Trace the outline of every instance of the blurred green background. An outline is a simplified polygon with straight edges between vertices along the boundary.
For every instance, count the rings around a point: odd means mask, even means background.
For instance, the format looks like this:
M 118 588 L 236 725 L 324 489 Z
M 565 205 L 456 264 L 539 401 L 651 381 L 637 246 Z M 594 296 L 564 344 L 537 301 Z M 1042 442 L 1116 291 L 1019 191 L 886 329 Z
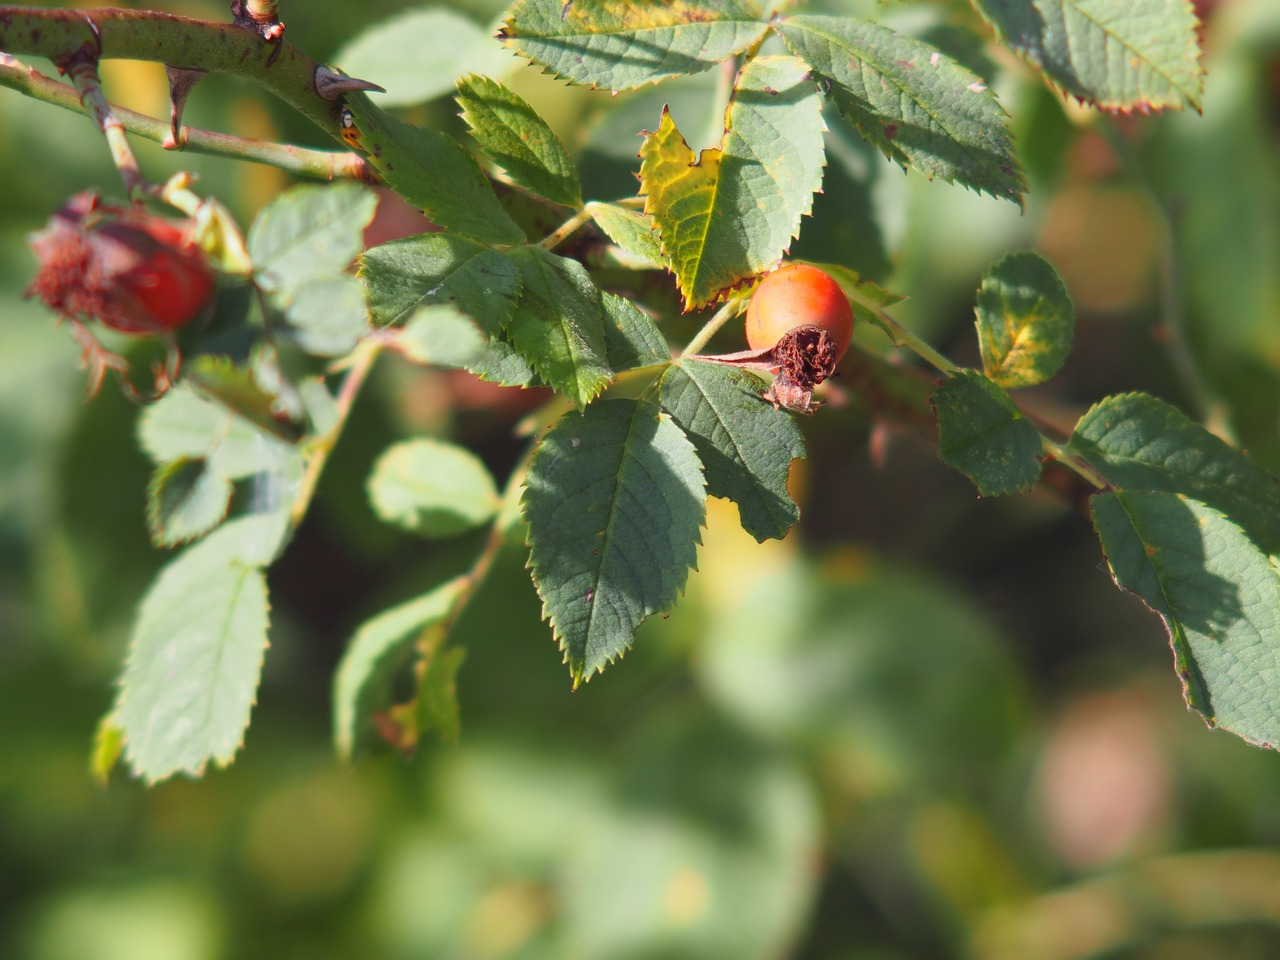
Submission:
M 342 647 L 361 620 L 469 565 L 480 540 L 420 542 L 378 524 L 363 494 L 370 465 L 389 441 L 419 432 L 446 434 L 478 451 L 501 478 L 519 456 L 519 402 L 386 359 L 358 407 L 304 528 L 272 574 L 273 640 L 245 749 L 230 769 L 149 789 L 119 774 L 103 789 L 87 773 L 93 725 L 110 706 L 136 600 L 166 557 L 148 545 L 142 511 L 147 465 L 133 441 L 138 409 L 109 388 L 85 404 L 71 336 L 21 295 L 34 267 L 24 241 L 71 192 L 118 185 L 89 122 L 0 89 L 0 599 L 0 956 L 25 960 L 213 960 L 276 957 L 895 960 L 899 958 L 1270 958 L 1280 955 L 1280 758 L 1209 730 L 1183 707 L 1160 622 L 1112 586 L 1086 519 L 1048 491 L 991 502 L 938 462 L 928 439 L 832 405 L 804 423 L 811 454 L 793 476 L 805 517 L 785 542 L 757 545 L 737 528 L 733 506 L 715 501 L 688 594 L 672 614 L 645 624 L 625 661 L 573 693 L 517 550 L 504 553 L 452 639 L 469 651 L 459 679 L 463 730 L 458 746 L 425 743 L 414 758 L 369 754 L 345 768 L 331 750 L 330 684 Z M 1107 393 L 1144 388 L 1209 421 L 1275 472 L 1280 462 L 1280 6 L 1272 0 L 1206 2 L 1204 114 L 1105 119 L 1068 105 L 984 38 L 966 5 L 827 3 L 811 7 L 865 14 L 928 38 L 989 75 L 1009 111 L 1031 183 L 1026 211 L 891 168 L 833 121 L 825 188 L 793 254 L 847 264 L 911 297 L 894 312 L 956 360 L 973 363 L 972 299 L 984 268 L 1009 249 L 1036 248 L 1057 266 L 1078 306 L 1077 346 L 1065 372 L 1023 400 L 1062 428 Z M 638 136 L 668 102 L 682 129 L 710 128 L 708 76 L 615 97 L 570 88 L 525 68 L 508 78 L 577 150 L 592 199 L 634 193 Z M 189 123 L 322 146 L 329 141 L 248 86 L 215 76 L 192 95 Z M 152 179 L 187 165 L 245 221 L 287 182 L 273 171 L 145 148 L 141 160 Z M 365 25 L 409 6 L 387 0 L 359 5 L 282 3 L 289 39 L 324 60 Z M 159 66 L 115 63 L 105 75 L 111 97 L 157 115 L 167 110 Z M 1169 349 L 1168 322 L 1183 317 L 1192 372 Z M 415 118 L 457 129 L 445 99 L 412 110 Z M 223 20 L 225 3 L 166 4 L 166 9 Z M 455 8 L 487 24 L 501 4 L 475 1 Z

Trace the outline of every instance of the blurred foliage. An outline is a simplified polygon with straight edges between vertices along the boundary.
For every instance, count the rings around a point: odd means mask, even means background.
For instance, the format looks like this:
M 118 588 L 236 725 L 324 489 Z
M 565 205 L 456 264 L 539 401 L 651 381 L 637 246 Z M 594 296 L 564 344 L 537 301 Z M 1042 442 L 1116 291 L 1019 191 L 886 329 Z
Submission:
M 247 960 L 282 957 L 617 958 L 1085 958 L 1275 957 L 1280 951 L 1279 759 L 1205 727 L 1181 709 L 1160 624 L 1108 581 L 1087 521 L 1046 492 L 982 501 L 924 442 L 831 405 L 803 424 L 811 453 L 792 473 L 805 518 L 785 542 L 757 545 L 716 502 L 688 594 L 670 617 L 647 623 L 623 666 L 572 693 L 518 552 L 505 553 L 460 622 L 462 735 L 456 748 L 424 743 L 413 758 L 368 754 L 344 770 L 329 747 L 331 677 L 344 643 L 363 618 L 467 566 L 474 540 L 428 544 L 380 524 L 363 493 L 376 454 L 396 437 L 448 434 L 504 477 L 518 456 L 522 397 L 387 360 L 357 413 L 299 538 L 272 573 L 274 638 L 247 748 L 228 771 L 148 789 L 120 779 L 101 789 L 86 772 L 94 722 L 110 704 L 134 601 L 164 558 L 146 542 L 144 461 L 133 438 L 138 409 L 109 390 L 86 405 L 70 336 L 21 295 L 33 265 L 23 241 L 67 195 L 93 185 L 111 192 L 116 176 L 85 121 L 1 91 L 0 216 L 0 956 L 36 960 Z M 1273 471 L 1280 467 L 1280 8 L 1271 0 L 1207 1 L 1205 113 L 1108 119 L 1075 108 L 959 24 L 975 22 L 962 4 L 874 6 L 876 18 L 939 43 L 991 78 L 1012 115 L 1031 183 L 1027 211 L 898 171 L 848 135 L 834 132 L 826 184 L 795 253 L 851 265 L 911 297 L 894 312 L 955 359 L 976 363 L 972 295 L 987 264 L 1010 248 L 1034 247 L 1058 267 L 1079 311 L 1076 349 L 1037 412 L 1065 426 L 1105 392 L 1145 388 L 1227 433 Z M 640 130 L 654 127 L 664 101 L 697 142 L 714 77 L 693 78 L 612 98 L 562 86 L 527 67 L 509 79 L 577 153 L 589 198 L 633 192 Z M 248 135 L 324 143 L 278 105 L 225 77 L 192 96 L 189 122 Z M 278 172 L 142 148 L 152 178 L 185 165 L 246 221 L 285 184 Z M 358 6 L 284 10 L 290 40 L 324 58 L 366 23 L 410 6 L 388 0 Z M 112 95 L 153 112 L 164 109 L 154 65 L 114 64 L 106 79 Z M 455 124 L 451 102 L 416 108 L 417 119 Z M 1190 356 L 1168 352 L 1170 322 L 1187 326 Z M 479 0 L 452 5 L 486 23 L 501 5 Z M 173 9 L 221 19 L 225 4 L 191 2 Z M 815 9 L 873 9 L 829 0 Z

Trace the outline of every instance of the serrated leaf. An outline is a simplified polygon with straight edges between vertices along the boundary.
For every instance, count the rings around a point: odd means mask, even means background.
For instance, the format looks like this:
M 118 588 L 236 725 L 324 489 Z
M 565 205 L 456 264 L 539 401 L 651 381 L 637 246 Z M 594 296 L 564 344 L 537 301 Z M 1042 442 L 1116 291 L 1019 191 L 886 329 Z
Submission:
M 658 226 L 664 261 L 670 264 L 688 309 L 712 302 L 737 285 L 776 263 L 798 232 L 801 216 L 809 211 L 813 194 L 821 185 L 824 149 L 821 102 L 805 64 L 794 57 L 755 57 L 741 70 L 726 116 L 725 132 L 719 148 L 708 148 L 695 157 L 665 108 L 657 132 L 647 135 L 641 149 L 641 192 L 646 195 L 645 210 Z
M 1006 45 L 1041 70 L 1049 80 L 1070 95 L 1103 108 L 1118 111 L 1179 109 L 1188 104 L 1199 111 L 1203 82 L 1197 38 L 1198 21 L 1190 0 L 974 0 L 976 7 L 993 23 Z
M 233 480 L 240 479 L 273 467 L 287 446 L 284 441 L 257 428 L 219 402 L 201 396 L 188 386 L 181 383 L 143 410 L 138 422 L 138 439 L 142 448 L 156 465 L 183 459 L 208 459 L 222 475 Z
M 236 365 L 230 358 L 214 355 L 201 355 L 187 365 L 184 371 L 184 381 L 207 397 L 223 405 L 255 426 L 288 442 L 294 442 L 304 434 L 302 424 L 290 414 L 288 401 L 264 388 L 252 369 Z
M 481 460 L 463 448 L 430 437 L 396 443 L 388 448 L 375 464 L 368 485 L 372 505 L 381 519 L 428 537 L 449 537 L 481 525 L 493 517 L 499 505 L 499 495 L 491 475 Z
M 766 29 L 760 4 L 754 0 L 672 0 L 662 3 L 639 4 L 625 0 L 596 0 L 590 3 L 565 3 L 561 0 L 521 0 L 512 9 L 500 35 L 521 55 L 540 63 L 559 76 L 577 83 L 616 90 L 633 88 L 669 77 L 700 72 L 720 61 L 747 49 L 761 37 Z
M 209 761 L 225 767 L 239 748 L 254 700 L 267 641 L 268 613 L 266 582 L 259 564 L 264 528 L 258 518 L 229 522 L 165 566 L 141 602 L 122 682 L 117 712 L 125 737 L 125 754 L 132 771 L 152 783 L 180 772 L 200 777 Z
M 233 489 L 231 481 L 207 460 L 183 458 L 169 462 L 155 471 L 147 489 L 147 518 L 152 540 L 157 546 L 173 546 L 198 537 L 217 526 L 226 515 Z
M 928 44 L 867 21 L 846 17 L 806 15 L 780 19 L 775 26 L 789 48 L 809 63 L 823 83 L 840 113 L 888 157 L 904 167 L 913 166 L 929 178 L 938 177 L 1020 204 L 1026 184 L 1015 157 L 1005 113 L 982 79 Z
M 661 404 L 694 444 L 704 466 L 708 494 L 733 500 L 738 505 L 742 527 L 759 541 L 782 537 L 799 518 L 800 510 L 788 494 L 787 479 L 792 460 L 805 456 L 804 440 L 791 415 L 762 400 L 760 379 L 740 369 L 686 358 L 666 372 L 660 384 Z
M 1039 434 L 1001 387 L 977 372 L 962 370 L 947 378 L 932 399 L 939 423 L 939 456 L 944 462 L 965 474 L 985 497 L 1028 490 L 1040 476 L 1042 444 Z
M 1220 726 L 1255 744 L 1274 746 L 1280 742 L 1280 613 L 1280 573 L 1239 528 L 1218 511 L 1194 499 L 1165 492 L 1127 491 L 1095 495 L 1091 500 L 1092 518 L 1116 584 L 1138 596 L 1162 618 L 1169 632 L 1175 664 L 1188 705 L 1199 711 L 1211 726 Z
M 517 185 L 552 201 L 574 207 L 582 206 L 581 190 L 576 168 L 563 143 L 545 122 L 524 99 L 500 83 L 487 77 L 472 74 L 458 80 L 457 101 L 473 136 L 488 156 L 504 169 Z
M 521 278 L 521 296 L 506 332 L 511 343 L 538 376 L 582 408 L 590 402 L 614 375 L 608 363 L 600 295 L 585 268 L 578 262 L 557 256 L 537 247 L 523 247 L 510 252 L 509 257 L 519 270 Z
M 568 413 L 544 438 L 532 460 L 520 507 L 529 527 L 530 565 L 543 606 L 576 684 L 615 660 L 631 645 L 636 627 L 649 615 L 669 609 L 676 601 L 695 559 L 705 512 L 705 485 L 694 447 L 680 429 L 651 402 L 608 398 L 591 405 L 582 414 Z
M 617 372 L 671 361 L 670 347 L 650 316 L 628 299 L 606 292 L 601 294 L 601 305 L 604 317 L 604 331 L 609 365 Z
M 379 104 L 385 107 L 412 105 L 435 98 L 453 90 L 456 78 L 467 72 L 497 75 L 522 64 L 493 40 L 493 30 L 486 29 L 461 14 L 443 7 L 409 10 L 381 21 L 362 31 L 342 46 L 330 61 L 350 75 L 381 84 L 386 92 L 378 94 Z
M 348 354 L 369 330 L 368 315 L 363 288 L 353 275 L 339 274 L 333 276 L 319 277 L 273 299 L 276 306 L 281 309 L 289 326 L 288 333 L 301 349 L 315 356 L 334 357 Z
M 1170 405 L 1148 395 L 1135 393 L 1108 397 L 1091 408 L 1078 423 L 1067 447 L 1083 459 L 1109 482 L 1122 489 L 1158 491 L 1183 494 L 1218 509 L 1243 528 L 1261 550 L 1269 554 L 1280 552 L 1280 480 Z
M 267 292 L 287 295 L 318 279 L 326 279 L 345 272 L 363 246 L 363 230 L 372 219 L 377 203 L 376 195 L 366 186 L 350 182 L 340 182 L 328 186 L 302 185 L 282 193 L 255 218 L 248 235 L 247 242 L 258 285 Z
M 666 266 L 653 218 L 642 212 L 615 204 L 592 201 L 585 206 L 597 224 L 613 242 L 636 260 L 635 269 Z
M 523 232 L 502 207 L 489 181 L 470 153 L 459 143 L 447 134 L 406 123 L 378 109 L 362 94 L 350 94 L 346 99 L 369 163 L 392 189 L 441 227 L 482 242 L 498 244 L 517 244 L 526 241 Z
M 397 341 L 400 352 L 409 360 L 423 365 L 466 368 L 480 361 L 485 355 L 488 345 L 488 337 L 471 318 L 451 304 L 434 304 L 419 307 L 402 329 Z
M 1019 252 L 1008 255 L 987 270 L 977 296 L 976 323 L 985 375 L 1004 388 L 1032 386 L 1044 382 L 1060 370 L 1070 352 L 1075 324 L 1074 308 L 1061 279 L 1052 265 L 1034 252 Z
M 415 599 L 383 612 L 360 626 L 345 652 L 335 675 L 334 688 L 334 728 L 335 742 L 340 756 L 349 760 L 361 738 L 361 731 L 369 729 L 374 711 L 388 708 L 392 701 L 391 680 L 423 638 L 424 632 L 444 626 L 453 616 L 460 600 L 467 594 L 467 580 L 459 578 L 443 584 Z

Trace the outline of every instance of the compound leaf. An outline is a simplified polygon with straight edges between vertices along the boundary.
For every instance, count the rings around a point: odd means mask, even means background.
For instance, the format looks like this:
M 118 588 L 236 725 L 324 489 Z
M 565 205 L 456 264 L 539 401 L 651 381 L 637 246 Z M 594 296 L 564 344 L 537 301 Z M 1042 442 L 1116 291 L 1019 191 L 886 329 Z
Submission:
M 1042 443 L 1039 434 L 1001 387 L 977 372 L 962 370 L 948 377 L 933 398 L 939 426 L 939 455 L 944 462 L 965 474 L 985 497 L 1028 490 L 1040 476 Z
M 870 22 L 847 17 L 807 15 L 782 18 L 775 27 L 791 50 L 810 64 L 841 114 L 888 157 L 904 167 L 913 166 L 930 179 L 936 176 L 1020 204 L 1026 185 L 1015 158 L 1005 113 L 982 79 L 930 45 Z
M 655 404 L 632 399 L 606 399 L 590 405 L 583 413 L 567 413 L 545 437 L 532 461 L 520 507 L 527 522 L 532 576 L 575 684 L 604 669 L 631 645 L 636 627 L 649 615 L 669 609 L 676 601 L 695 559 L 705 512 L 705 487 L 694 445 Z
M 504 169 L 515 183 L 538 195 L 558 203 L 576 207 L 582 205 L 581 189 L 576 168 L 561 140 L 525 100 L 502 84 L 487 77 L 469 75 L 458 80 L 457 100 L 472 134 L 488 156 Z
M 976 7 L 992 22 L 1008 47 L 1037 67 L 1065 93 L 1103 108 L 1116 111 L 1178 109 L 1188 104 L 1199 111 L 1203 80 L 1196 32 L 1198 23 L 1191 0 L 975 0 Z
M 559 76 L 576 83 L 616 90 L 632 88 L 678 75 L 698 73 L 754 44 L 767 29 L 757 0 L 675 0 L 671 2 L 639 4 L 625 0 L 596 0 L 590 3 L 565 3 L 561 0 L 521 0 L 513 8 L 500 34 L 520 55 L 540 63 Z
M 660 386 L 661 404 L 694 444 L 705 469 L 708 494 L 731 499 L 738 505 L 743 528 L 759 541 L 782 537 L 799 518 L 800 510 L 788 494 L 787 481 L 791 461 L 806 454 L 803 438 L 791 415 L 762 400 L 760 379 L 740 369 L 686 358 L 666 372 Z
M 1047 380 L 1060 370 L 1070 351 L 1075 322 L 1074 309 L 1063 283 L 1051 264 L 1035 253 L 1020 252 L 1007 255 L 985 273 L 977 298 L 976 323 L 985 375 L 1004 388 L 1032 386 Z
M 499 506 L 499 496 L 491 475 L 481 460 L 466 449 L 433 438 L 419 438 L 392 445 L 378 459 L 369 480 L 369 496 L 375 511 L 383 520 L 429 537 L 448 537 L 483 524 L 493 516 Z
M 1183 494 L 1221 511 L 1245 530 L 1261 550 L 1269 554 L 1280 552 L 1280 480 L 1170 405 L 1146 394 L 1132 393 L 1105 398 L 1082 416 L 1068 444 L 1071 451 L 1084 459 L 1109 482 L 1124 490 L 1144 490 Z
M 1274 746 L 1280 742 L 1280 714 L 1275 693 L 1280 682 L 1280 573 L 1237 526 L 1212 507 L 1181 495 L 1157 491 L 1119 491 L 1095 495 L 1091 500 L 1092 519 L 1116 584 L 1139 597 L 1165 621 L 1187 704 L 1201 713 L 1210 726 L 1220 726 L 1255 744 Z
M 645 210 L 658 226 L 664 262 L 669 263 L 689 309 L 711 302 L 778 261 L 798 232 L 801 217 L 810 210 L 813 194 L 821 185 L 824 150 L 821 101 L 805 64 L 792 56 L 756 57 L 741 70 L 728 110 L 721 147 L 705 149 L 696 157 L 680 134 L 670 113 L 665 108 L 657 131 L 646 136 L 641 149 L 641 190 L 646 196 Z

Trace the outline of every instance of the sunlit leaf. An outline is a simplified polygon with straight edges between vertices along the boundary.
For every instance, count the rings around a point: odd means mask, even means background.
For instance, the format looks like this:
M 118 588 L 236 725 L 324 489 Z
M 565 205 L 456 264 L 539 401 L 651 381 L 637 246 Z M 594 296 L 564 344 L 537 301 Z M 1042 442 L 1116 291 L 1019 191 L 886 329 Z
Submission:
M 479 526 L 491 518 L 498 508 L 499 496 L 492 477 L 481 460 L 465 448 L 430 438 L 418 438 L 393 445 L 378 460 L 369 479 L 369 495 L 375 511 L 383 520 L 429 537 L 447 537 Z
M 1060 278 L 1052 265 L 1035 253 L 1019 252 L 1007 256 L 986 271 L 977 298 L 977 328 L 985 375 L 1004 388 L 1032 386 L 1049 379 L 1061 368 L 1070 351 L 1075 323 L 1074 307 Z
M 586 206 L 597 224 L 613 242 L 646 266 L 659 267 L 665 263 L 653 218 L 643 212 L 612 204 L 593 201 Z

